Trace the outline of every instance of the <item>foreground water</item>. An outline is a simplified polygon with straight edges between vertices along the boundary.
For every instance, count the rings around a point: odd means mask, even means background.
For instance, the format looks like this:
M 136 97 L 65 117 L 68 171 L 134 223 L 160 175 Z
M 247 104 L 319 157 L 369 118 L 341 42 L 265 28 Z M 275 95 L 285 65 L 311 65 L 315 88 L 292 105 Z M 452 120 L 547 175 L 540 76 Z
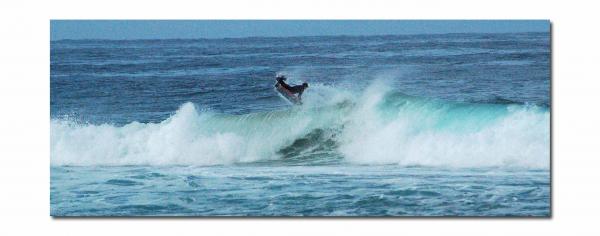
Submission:
M 542 170 L 449 169 L 389 166 L 355 166 L 349 165 L 333 166 L 267 165 L 218 166 L 208 167 L 151 167 L 147 166 L 107 167 L 52 167 L 52 215 L 89 216 L 137 216 L 154 215 L 177 216 L 185 215 L 198 216 L 344 216 L 384 216 L 389 215 L 404 216 L 472 216 L 477 215 L 500 216 L 523 215 L 548 215 L 549 181 L 547 172 Z
M 214 40 L 154 40 L 108 41 L 100 40 L 54 41 L 51 45 L 51 216 L 157 215 L 210 216 L 221 215 L 252 216 L 550 216 L 550 152 L 549 35 L 545 33 L 521 33 L 517 34 L 473 34 L 343 37 L 257 38 Z M 273 91 L 273 75 L 284 72 L 292 83 L 310 82 L 302 107 L 291 107 Z

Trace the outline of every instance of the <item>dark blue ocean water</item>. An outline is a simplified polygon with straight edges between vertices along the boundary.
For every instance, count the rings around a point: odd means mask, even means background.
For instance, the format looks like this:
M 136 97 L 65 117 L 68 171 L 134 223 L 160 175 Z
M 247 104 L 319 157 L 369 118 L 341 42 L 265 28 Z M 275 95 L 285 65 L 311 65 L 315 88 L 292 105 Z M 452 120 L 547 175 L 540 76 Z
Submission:
M 51 42 L 51 216 L 152 215 L 212 216 L 217 215 L 281 216 L 550 216 L 550 37 L 548 33 L 457 34 L 349 37 L 345 36 L 319 37 L 161 40 L 64 40 Z M 292 84 L 309 83 L 302 106 L 291 106 L 273 90 L 275 74 L 285 74 Z

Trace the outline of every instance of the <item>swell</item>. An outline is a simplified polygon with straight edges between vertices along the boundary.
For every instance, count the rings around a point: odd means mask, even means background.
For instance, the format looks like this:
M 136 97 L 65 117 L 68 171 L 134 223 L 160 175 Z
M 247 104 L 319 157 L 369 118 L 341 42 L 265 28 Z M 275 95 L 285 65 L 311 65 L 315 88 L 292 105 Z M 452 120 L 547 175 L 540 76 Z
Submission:
M 192 103 L 184 103 L 173 116 L 159 123 L 141 123 L 135 122 L 122 126 L 84 124 L 63 119 L 51 119 L 51 163 L 56 166 L 65 165 L 212 165 L 255 162 L 290 162 L 298 164 L 320 163 L 325 160 L 362 164 L 397 164 L 406 166 L 479 167 L 495 167 L 548 168 L 550 156 L 549 108 L 532 105 L 493 103 L 457 103 L 413 97 L 391 91 L 383 84 L 374 84 L 356 98 L 337 94 L 324 105 L 322 98 L 307 98 L 303 106 L 285 110 L 237 115 L 227 115 L 201 111 Z

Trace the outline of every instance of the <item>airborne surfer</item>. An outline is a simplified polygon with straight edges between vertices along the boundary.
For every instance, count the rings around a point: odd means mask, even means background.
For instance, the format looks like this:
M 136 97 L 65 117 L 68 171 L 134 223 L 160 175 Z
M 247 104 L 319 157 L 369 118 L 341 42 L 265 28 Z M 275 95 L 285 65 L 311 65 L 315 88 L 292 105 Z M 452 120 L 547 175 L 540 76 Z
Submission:
M 286 76 L 280 75 L 276 77 L 277 82 L 284 88 L 293 94 L 298 94 L 298 99 L 301 99 L 302 94 L 307 87 L 308 89 L 308 83 L 305 82 L 301 85 L 291 86 L 287 84 L 284 81 L 288 78 L 284 77 Z

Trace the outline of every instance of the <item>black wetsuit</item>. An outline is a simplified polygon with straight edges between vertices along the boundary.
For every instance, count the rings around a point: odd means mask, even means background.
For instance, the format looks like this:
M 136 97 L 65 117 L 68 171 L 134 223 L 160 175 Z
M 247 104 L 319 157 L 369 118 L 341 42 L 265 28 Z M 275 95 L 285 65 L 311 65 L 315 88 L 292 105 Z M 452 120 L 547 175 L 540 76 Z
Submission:
M 284 80 L 278 79 L 279 84 L 281 84 L 281 86 L 288 90 L 292 93 L 294 94 L 298 94 L 298 97 L 301 98 L 301 96 L 305 88 L 303 85 L 290 86 L 283 81 Z

